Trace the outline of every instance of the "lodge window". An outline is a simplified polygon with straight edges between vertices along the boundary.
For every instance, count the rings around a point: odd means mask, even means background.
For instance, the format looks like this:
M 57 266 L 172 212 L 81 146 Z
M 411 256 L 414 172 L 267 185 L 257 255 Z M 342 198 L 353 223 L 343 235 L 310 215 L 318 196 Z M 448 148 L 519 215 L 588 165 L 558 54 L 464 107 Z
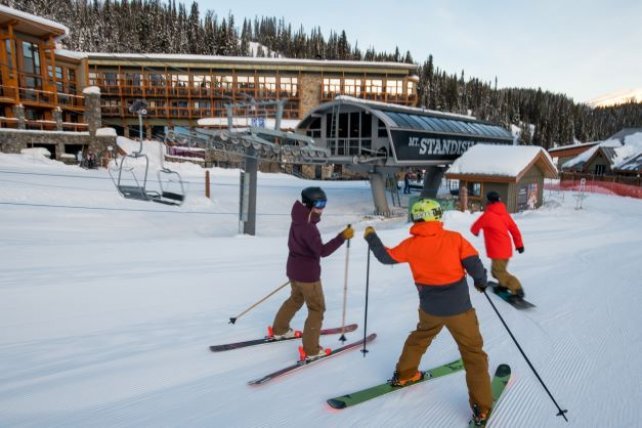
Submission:
M 24 85 L 28 88 L 40 89 L 42 86 L 42 82 L 39 76 L 41 72 L 40 64 L 39 49 L 38 45 L 33 43 L 23 41 L 23 70 L 28 74 L 25 78 Z
M 276 77 L 260 76 L 259 75 L 258 80 L 259 93 L 262 95 L 267 95 L 271 94 L 276 93 Z
M 344 93 L 350 95 L 355 96 L 359 96 L 361 95 L 362 87 L 362 80 L 360 79 L 345 79 L 344 82 Z
M 381 94 L 383 91 L 383 81 L 379 79 L 367 79 L 366 82 L 366 86 L 365 91 L 368 93 L 377 94 Z
M 467 188 L 468 196 L 476 197 L 480 197 L 481 195 L 481 183 L 477 182 L 470 182 L 468 183 L 467 184 Z
M 5 46 L 7 59 L 7 63 L 9 71 L 9 77 L 12 77 L 13 67 L 14 69 L 13 62 L 12 54 L 13 50 L 13 41 L 9 39 L 8 38 L 5 42 Z
M 403 93 L 403 89 L 402 82 L 401 80 L 387 80 L 386 85 L 386 92 L 391 95 L 398 95 Z
M 330 95 L 338 93 L 341 93 L 341 79 L 333 79 L 325 78 L 323 82 L 323 90 L 325 95 Z
M 72 94 L 76 94 L 76 75 L 75 70 L 71 69 L 68 69 L 68 92 Z
M 253 89 L 255 86 L 254 77 L 252 76 L 237 76 L 237 87 L 240 89 Z
M 151 86 L 158 87 L 164 87 L 165 85 L 165 79 L 163 75 L 158 73 L 150 73 L 149 78 Z
M 36 74 L 40 74 L 40 64 L 39 49 L 38 45 L 28 42 L 23 42 L 23 51 L 24 71 L 28 73 Z
M 298 77 L 280 77 L 280 90 L 282 94 L 289 96 L 296 96 L 298 91 Z
M 606 171 L 606 169 L 605 165 L 598 165 L 600 164 L 596 165 L 595 166 L 594 174 L 597 175 L 604 175 Z
M 64 84 L 63 71 L 62 67 L 56 65 L 55 70 L 55 74 L 56 82 L 57 92 L 61 93 L 64 92 Z

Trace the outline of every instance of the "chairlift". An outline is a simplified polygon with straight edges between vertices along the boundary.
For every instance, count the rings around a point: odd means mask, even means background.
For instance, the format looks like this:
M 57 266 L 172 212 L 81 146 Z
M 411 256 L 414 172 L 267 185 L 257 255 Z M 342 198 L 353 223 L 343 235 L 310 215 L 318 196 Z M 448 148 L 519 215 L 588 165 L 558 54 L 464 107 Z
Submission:
M 149 168 L 149 160 L 148 156 L 142 153 L 142 138 L 141 140 L 139 150 L 123 156 L 120 161 L 114 160 L 115 168 L 110 167 L 108 171 L 119 193 L 125 198 L 139 200 L 148 201 L 161 196 L 157 191 L 150 191 L 146 188 Z M 137 173 L 137 165 L 142 158 L 144 165 L 144 173 Z M 117 170 L 117 177 L 114 176 Z
M 179 173 L 170 169 L 164 165 L 164 158 L 163 147 L 167 147 L 167 144 L 159 146 L 161 167 L 158 172 L 158 180 L 160 188 L 160 195 L 152 201 L 169 205 L 182 205 L 185 199 L 185 193 L 183 181 Z M 166 142 L 168 141 L 166 137 Z
M 138 115 L 140 127 L 140 140 L 138 150 L 123 156 L 119 163 L 114 161 L 115 168 L 110 166 L 108 171 L 119 193 L 125 198 L 146 201 L 152 201 L 172 205 L 180 205 L 184 202 L 185 194 L 182 179 L 178 173 L 167 168 L 163 165 L 164 155 L 161 148 L 161 168 L 157 174 L 161 192 L 146 189 L 147 185 L 149 169 L 149 157 L 143 151 L 142 115 L 147 114 L 147 104 L 145 100 L 137 100 L 129 107 L 129 111 Z M 144 174 L 136 173 L 138 165 L 141 159 L 144 164 Z M 117 172 L 117 177 L 113 177 Z

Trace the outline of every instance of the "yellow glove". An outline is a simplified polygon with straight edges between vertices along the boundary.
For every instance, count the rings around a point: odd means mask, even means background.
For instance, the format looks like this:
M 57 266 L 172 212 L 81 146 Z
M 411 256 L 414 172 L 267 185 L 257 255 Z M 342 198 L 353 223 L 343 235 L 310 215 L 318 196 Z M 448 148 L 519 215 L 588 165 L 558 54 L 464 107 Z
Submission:
M 368 236 L 369 235 L 375 233 L 375 229 L 371 226 L 367 226 L 364 232 L 364 238 L 367 238 Z
M 353 238 L 354 234 L 354 229 L 349 225 L 341 232 L 341 236 L 342 236 L 344 240 L 349 240 Z

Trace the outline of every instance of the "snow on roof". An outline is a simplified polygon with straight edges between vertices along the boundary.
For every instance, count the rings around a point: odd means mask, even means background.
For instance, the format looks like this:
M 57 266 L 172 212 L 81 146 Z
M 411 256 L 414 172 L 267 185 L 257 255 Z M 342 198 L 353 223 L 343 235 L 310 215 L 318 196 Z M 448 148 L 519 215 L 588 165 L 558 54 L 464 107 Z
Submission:
M 69 34 L 70 32 L 69 28 L 59 23 L 36 15 L 30 14 L 26 12 L 20 11 L 6 6 L 0 5 L 0 13 L 11 16 L 31 23 L 38 24 L 63 31 L 65 36 Z
M 104 127 L 96 130 L 96 135 L 99 136 L 112 136 L 116 137 L 117 133 L 115 129 L 110 127 Z
M 460 174 L 517 177 L 532 163 L 539 157 L 544 156 L 550 163 L 551 169 L 554 169 L 554 165 L 549 155 L 542 147 L 536 146 L 516 146 L 481 144 L 476 144 L 468 150 L 451 165 L 446 174 L 456 175 Z
M 181 54 L 162 54 L 152 53 L 148 54 L 126 53 L 115 53 L 87 52 L 83 54 L 89 59 L 130 60 L 159 60 L 181 62 L 179 61 L 194 62 L 240 63 L 242 62 L 275 64 L 284 65 L 291 64 L 295 65 L 330 66 L 370 67 L 379 68 L 394 68 L 417 71 L 418 65 L 414 64 L 390 62 L 357 61 L 335 60 L 318 60 L 304 59 L 282 58 L 223 56 L 197 55 Z
M 379 101 L 370 100 L 344 95 L 339 95 L 335 97 L 335 101 L 343 101 L 369 105 L 375 107 L 381 107 L 379 109 L 401 111 L 411 113 L 430 113 L 438 115 L 471 120 L 476 120 L 475 116 L 427 109 L 387 103 Z
M 586 147 L 590 147 L 595 145 L 599 143 L 599 141 L 594 141 L 590 142 L 585 142 L 572 144 L 568 145 L 564 145 L 548 149 L 549 153 L 554 153 L 558 151 L 561 151 L 570 149 Z
M 83 91 L 84 94 L 96 94 L 100 95 L 101 92 L 100 87 L 96 86 L 89 86 L 83 89 Z
M 64 57 L 76 59 L 80 60 L 88 57 L 86 54 L 81 52 L 77 52 L 65 49 L 56 49 L 54 54 Z
M 569 160 L 561 166 L 565 169 L 578 168 L 591 159 L 600 148 L 611 149 L 615 153 L 609 153 L 608 158 L 614 168 L 618 168 L 619 165 L 636 156 L 642 152 L 642 131 L 625 136 L 623 144 L 619 139 L 609 139 L 601 142 L 597 145 L 591 148 L 577 156 Z

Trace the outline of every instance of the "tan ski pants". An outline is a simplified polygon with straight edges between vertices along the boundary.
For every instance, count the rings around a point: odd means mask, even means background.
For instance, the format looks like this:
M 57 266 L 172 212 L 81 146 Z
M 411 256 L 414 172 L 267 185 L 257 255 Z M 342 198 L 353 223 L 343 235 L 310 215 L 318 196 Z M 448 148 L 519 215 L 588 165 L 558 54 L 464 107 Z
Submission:
M 492 397 L 487 355 L 483 350 L 483 340 L 481 336 L 475 310 L 472 308 L 462 314 L 444 317 L 434 316 L 419 309 L 419 322 L 416 329 L 407 338 L 397 365 L 396 369 L 401 379 L 406 379 L 412 376 L 418 369 L 422 357 L 432 341 L 445 325 L 448 329 L 458 346 L 464 364 L 471 408 L 475 403 L 482 412 L 491 411 Z
M 510 259 L 492 259 L 491 264 L 491 275 L 496 278 L 499 284 L 507 288 L 514 294 L 518 290 L 522 288 L 522 286 L 518 278 L 511 274 L 507 270 L 507 266 Z
M 291 280 L 291 295 L 282 305 L 276 315 L 273 324 L 273 331 L 274 335 L 286 333 L 290 327 L 290 322 L 301 307 L 306 304 L 308 311 L 308 315 L 304 325 L 302 341 L 304 350 L 307 355 L 313 355 L 318 353 L 321 348 L 319 344 L 319 337 L 325 310 L 325 304 L 321 281 L 311 282 L 300 282 Z

